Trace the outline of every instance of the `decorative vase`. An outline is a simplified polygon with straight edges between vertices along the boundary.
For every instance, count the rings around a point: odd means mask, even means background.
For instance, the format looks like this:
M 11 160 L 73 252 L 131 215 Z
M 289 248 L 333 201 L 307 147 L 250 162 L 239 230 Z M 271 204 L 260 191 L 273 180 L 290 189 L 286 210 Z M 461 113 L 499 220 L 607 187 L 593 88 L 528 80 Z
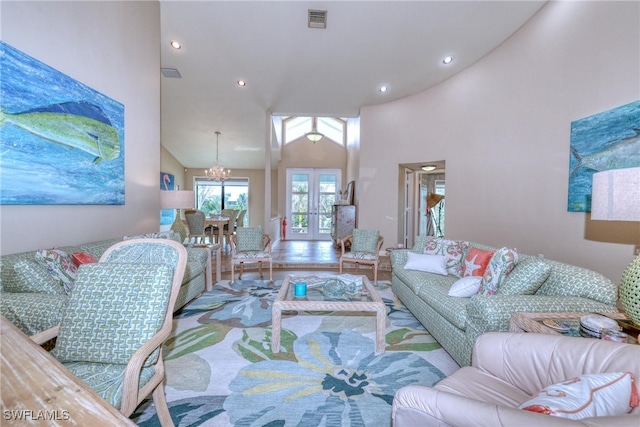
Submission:
M 640 325 L 640 254 L 627 267 L 622 276 L 619 288 L 619 295 L 620 301 L 626 313 L 636 325 Z

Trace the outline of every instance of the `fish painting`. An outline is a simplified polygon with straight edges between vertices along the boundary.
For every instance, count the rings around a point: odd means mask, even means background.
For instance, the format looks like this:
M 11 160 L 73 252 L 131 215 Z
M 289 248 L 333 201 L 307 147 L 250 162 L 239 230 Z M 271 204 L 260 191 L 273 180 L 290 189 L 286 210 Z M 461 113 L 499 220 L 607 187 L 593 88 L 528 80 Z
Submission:
M 100 108 L 85 101 L 78 102 L 65 102 L 37 108 L 18 113 L 12 114 L 0 110 L 0 126 L 10 123 L 30 133 L 48 141 L 73 148 L 79 149 L 94 156 L 93 164 L 97 165 L 103 160 L 107 161 L 116 159 L 120 153 L 120 144 L 118 132 Z
M 568 212 L 589 212 L 591 208 L 592 179 L 594 173 L 607 170 L 640 167 L 640 100 L 578 120 L 571 123 L 571 134 L 569 164 L 569 179 Z
M 598 172 L 606 170 L 636 167 L 640 164 L 640 128 L 633 128 L 634 135 L 630 137 L 622 139 L 595 153 L 583 156 L 572 146 L 571 151 L 578 161 L 578 164 L 572 169 L 571 176 L 580 168 L 584 167 Z
M 0 136 L 0 205 L 125 205 L 125 105 L 0 40 Z M 99 78 L 96 83 L 103 85 Z M 71 67 L 72 72 L 79 72 Z

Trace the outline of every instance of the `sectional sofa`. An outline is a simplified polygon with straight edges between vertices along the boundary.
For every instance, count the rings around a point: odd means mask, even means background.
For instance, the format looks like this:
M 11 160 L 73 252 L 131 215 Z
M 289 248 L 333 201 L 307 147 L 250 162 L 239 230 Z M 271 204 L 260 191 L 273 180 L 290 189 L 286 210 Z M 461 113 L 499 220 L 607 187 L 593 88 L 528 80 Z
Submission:
M 36 260 L 36 251 L 34 251 L 0 256 L 0 313 L 29 336 L 58 325 L 62 311 L 67 301 L 72 285 L 64 284 L 52 276 L 46 265 Z M 177 299 L 174 311 L 178 310 L 205 290 L 212 290 L 211 254 L 208 249 L 187 247 L 188 258 L 184 278 Z M 124 239 L 120 238 L 100 241 L 73 246 L 55 248 L 71 256 L 73 254 L 82 254 L 90 258 L 98 259 L 109 247 Z
M 519 253 L 517 264 L 504 280 L 502 285 L 492 292 L 480 292 L 469 297 L 449 296 L 449 290 L 460 278 L 452 274 L 441 274 L 405 268 L 410 252 L 423 255 L 430 239 L 420 236 L 411 250 L 396 250 L 391 253 L 392 275 L 392 289 L 397 296 L 450 355 L 462 366 L 470 365 L 472 349 L 476 338 L 486 332 L 509 331 L 510 316 L 515 312 L 616 312 L 617 288 L 614 283 L 599 273 L 580 267 Z M 473 248 L 485 251 L 495 251 L 500 249 L 478 243 L 457 241 L 464 244 L 462 258 Z

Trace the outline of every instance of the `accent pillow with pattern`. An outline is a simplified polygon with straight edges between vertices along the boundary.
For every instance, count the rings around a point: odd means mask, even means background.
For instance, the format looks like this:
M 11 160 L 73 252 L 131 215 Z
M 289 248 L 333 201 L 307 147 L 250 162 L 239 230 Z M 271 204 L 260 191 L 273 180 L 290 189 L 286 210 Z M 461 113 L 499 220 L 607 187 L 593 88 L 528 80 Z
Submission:
M 478 276 L 482 277 L 495 251 L 490 251 L 482 250 L 474 247 L 470 247 L 464 260 L 463 269 L 463 277 L 472 276 Z
M 35 252 L 35 259 L 46 266 L 50 274 L 52 274 L 60 283 L 64 287 L 65 293 L 70 294 L 74 286 L 77 273 L 77 268 L 69 255 L 64 251 L 57 249 L 42 249 Z
M 425 254 L 446 256 L 447 258 L 446 268 L 449 274 L 461 278 L 463 273 L 463 266 L 464 254 L 469 246 L 469 243 L 465 241 L 458 241 L 439 238 L 432 238 L 427 240 L 427 241 L 424 251 Z
M 500 287 L 505 281 L 507 277 L 517 264 L 519 258 L 517 250 L 513 248 L 502 247 L 495 252 L 491 259 L 483 276 L 479 293 L 485 295 L 495 295 Z

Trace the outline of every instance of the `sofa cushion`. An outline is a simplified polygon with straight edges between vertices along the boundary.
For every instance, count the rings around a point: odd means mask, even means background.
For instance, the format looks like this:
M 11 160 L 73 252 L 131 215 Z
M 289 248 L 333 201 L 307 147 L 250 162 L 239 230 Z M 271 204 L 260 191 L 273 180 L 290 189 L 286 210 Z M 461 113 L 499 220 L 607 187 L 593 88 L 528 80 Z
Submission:
M 545 262 L 549 264 L 552 269 L 550 275 L 534 295 L 563 296 L 574 296 L 597 301 L 605 304 L 614 305 L 617 303 L 617 285 L 601 274 L 591 270 L 582 267 L 566 264 L 554 260 L 546 259 Z
M 66 294 L 65 290 L 58 279 L 52 275 L 46 267 L 35 261 L 25 259 L 18 262 L 14 265 L 17 280 L 12 283 L 7 291 L 12 292 L 41 293 L 56 295 Z
M 406 269 L 426 272 L 443 275 L 449 275 L 446 266 L 448 258 L 440 255 L 418 254 L 410 252 L 407 255 L 407 261 L 404 267 Z
M 168 239 L 176 241 L 179 243 L 182 243 L 180 233 L 170 230 L 168 231 L 164 231 L 131 236 L 123 236 L 123 240 L 139 239 L 146 238 L 153 238 Z
M 482 277 L 495 251 L 486 251 L 471 246 L 468 250 L 464 259 L 463 270 L 463 277 L 470 276 L 478 276 Z
M 59 324 L 62 316 L 62 311 L 67 304 L 69 297 L 65 295 L 56 295 L 40 293 L 23 293 L 5 292 L 0 297 L 0 313 L 23 332 L 28 335 L 32 335 L 51 328 Z
M 464 255 L 470 243 L 463 241 L 459 241 L 437 238 L 432 238 L 427 240 L 427 242 L 423 252 L 427 254 L 447 256 L 447 269 L 448 273 L 459 278 L 462 277 Z
M 515 248 L 511 249 L 506 247 L 502 247 L 495 252 L 483 276 L 479 293 L 486 295 L 495 295 L 502 284 L 518 262 L 518 253 Z
M 531 256 L 519 261 L 513 270 L 506 278 L 504 282 L 498 289 L 497 293 L 507 295 L 532 295 L 536 292 L 549 276 L 551 272 L 551 266 L 543 260 Z
M 432 277 L 444 278 L 450 280 L 432 280 L 426 285 L 421 287 L 415 294 L 424 301 L 434 310 L 451 323 L 461 330 L 465 330 L 466 325 L 467 313 L 466 306 L 470 298 L 462 298 L 454 297 L 447 295 L 452 284 L 457 279 L 453 276 L 441 276 L 431 274 Z

